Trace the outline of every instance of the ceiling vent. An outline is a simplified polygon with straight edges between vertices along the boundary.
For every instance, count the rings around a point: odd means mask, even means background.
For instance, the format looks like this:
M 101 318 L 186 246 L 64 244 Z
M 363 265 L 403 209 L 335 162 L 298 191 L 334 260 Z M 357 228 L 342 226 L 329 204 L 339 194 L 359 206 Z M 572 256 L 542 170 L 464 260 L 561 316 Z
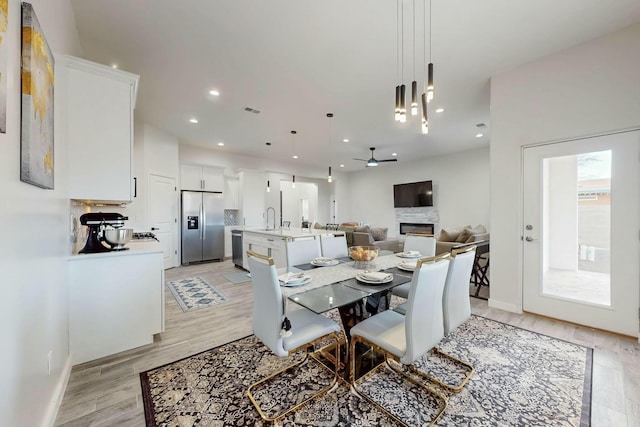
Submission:
M 252 113 L 257 114 L 261 113 L 261 111 L 247 106 L 248 107 L 244 107 L 243 110 Z

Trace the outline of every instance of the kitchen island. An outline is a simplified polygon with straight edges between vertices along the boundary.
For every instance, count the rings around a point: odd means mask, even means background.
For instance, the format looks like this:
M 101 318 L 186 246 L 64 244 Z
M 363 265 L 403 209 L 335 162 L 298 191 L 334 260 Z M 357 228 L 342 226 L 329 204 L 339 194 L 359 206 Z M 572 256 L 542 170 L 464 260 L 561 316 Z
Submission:
M 273 258 L 277 268 L 287 267 L 286 241 L 291 240 L 317 238 L 321 235 L 344 235 L 344 231 L 333 231 L 318 229 L 294 228 L 287 229 L 285 228 L 271 229 L 243 227 L 234 227 L 233 230 L 243 230 L 243 268 L 247 269 L 247 257 L 246 252 L 249 250 L 264 255 L 270 256 Z
M 164 278 L 163 249 L 161 243 L 148 241 L 138 242 L 134 240 L 127 244 L 128 250 L 73 255 L 68 258 L 69 273 L 68 290 L 69 312 L 69 341 L 72 364 L 75 365 L 153 342 L 153 335 L 164 331 L 164 299 L 163 286 Z

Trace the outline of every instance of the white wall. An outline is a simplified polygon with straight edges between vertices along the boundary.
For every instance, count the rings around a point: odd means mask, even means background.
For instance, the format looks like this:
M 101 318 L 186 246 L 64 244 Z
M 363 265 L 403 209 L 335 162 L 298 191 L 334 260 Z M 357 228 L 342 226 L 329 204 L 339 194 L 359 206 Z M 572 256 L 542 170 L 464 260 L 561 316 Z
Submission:
M 21 6 L 18 0 L 9 0 L 8 30 L 2 43 L 8 50 L 7 70 L 1 70 L 3 78 L 7 78 L 7 133 L 0 135 L 0 179 L 3 198 L 2 219 L 5 226 L 0 253 L 2 281 L 2 296 L 0 300 L 0 335 L 3 339 L 0 360 L 0 425 L 15 427 L 44 425 L 53 419 L 57 399 L 62 397 L 63 387 L 68 374 L 68 313 L 66 300 L 67 258 L 69 254 L 70 212 L 67 187 L 67 157 L 66 130 L 60 121 L 60 115 L 55 113 L 54 190 L 45 190 L 20 182 L 20 60 Z M 69 0 L 30 0 L 54 56 L 65 54 L 80 55 L 81 49 Z M 50 350 L 52 354 L 51 376 L 47 371 L 47 357 Z M 55 104 L 62 94 L 55 92 Z
M 353 221 L 364 222 L 377 227 L 389 227 L 388 236 L 396 236 L 396 220 L 393 205 L 393 184 L 432 180 L 434 197 L 433 198 L 434 209 L 438 211 L 442 228 L 482 224 L 488 227 L 490 199 L 489 194 L 489 152 L 488 147 L 416 161 L 402 162 L 395 164 L 387 164 L 350 174 L 349 179 L 349 219 L 340 216 L 340 222 Z
M 521 267 L 522 263 L 521 240 L 521 147 L 531 144 L 577 137 L 640 126 L 640 23 L 625 29 L 522 66 L 493 78 L 491 84 L 491 286 L 490 305 L 515 311 L 522 310 Z

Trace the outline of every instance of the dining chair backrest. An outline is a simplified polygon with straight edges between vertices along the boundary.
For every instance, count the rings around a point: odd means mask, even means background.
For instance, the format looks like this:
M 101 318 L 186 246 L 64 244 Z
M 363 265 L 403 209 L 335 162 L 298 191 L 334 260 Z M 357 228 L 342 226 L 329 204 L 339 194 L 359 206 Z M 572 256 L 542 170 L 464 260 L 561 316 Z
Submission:
M 407 234 L 405 239 L 403 251 L 416 251 L 420 252 L 422 256 L 426 257 L 430 257 L 435 255 L 436 249 L 436 241 L 435 236 L 431 235 Z
M 286 241 L 287 259 L 287 265 L 290 267 L 297 265 L 308 263 L 314 259 L 321 256 L 320 241 L 314 237 L 310 237 Z
M 407 302 L 405 318 L 406 351 L 400 360 L 403 364 L 407 365 L 412 363 L 436 345 L 444 336 L 442 304 L 443 292 L 448 270 L 449 260 L 445 258 L 432 263 L 425 263 L 414 270 Z
M 453 250 L 443 294 L 443 309 L 444 331 L 445 336 L 464 322 L 471 317 L 469 290 L 471 275 L 476 253 L 475 246 L 473 246 L 458 250 Z
M 320 236 L 321 252 L 323 257 L 332 258 L 337 258 L 344 257 L 348 256 L 348 250 L 347 243 L 345 235 L 339 235 L 337 236 L 329 234 Z
M 275 264 L 272 258 L 261 255 L 248 251 L 247 255 L 253 288 L 253 318 L 252 325 L 254 334 L 258 338 L 278 356 L 283 357 L 288 355 L 283 346 L 283 339 L 280 335 L 284 313 L 283 301 Z

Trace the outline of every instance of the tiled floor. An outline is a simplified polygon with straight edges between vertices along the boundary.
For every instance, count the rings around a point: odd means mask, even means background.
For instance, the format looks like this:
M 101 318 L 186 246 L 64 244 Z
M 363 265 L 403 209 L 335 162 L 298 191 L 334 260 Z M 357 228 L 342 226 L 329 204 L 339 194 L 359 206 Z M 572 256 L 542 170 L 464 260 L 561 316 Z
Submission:
M 240 271 L 229 260 L 219 263 L 211 263 L 166 270 L 165 280 L 199 276 L 218 288 L 230 301 L 213 307 L 183 313 L 169 292 L 165 290 L 165 332 L 157 336 L 153 344 L 74 367 L 55 426 L 104 426 L 141 427 L 145 425 L 140 386 L 139 373 L 152 368 L 251 334 L 251 315 L 252 299 L 251 282 L 233 285 L 222 276 Z M 527 314 L 520 315 L 490 308 L 485 301 L 472 298 L 472 311 L 476 314 L 538 332 L 595 348 L 594 357 L 592 416 L 592 426 L 640 427 L 640 346 L 637 341 Z

